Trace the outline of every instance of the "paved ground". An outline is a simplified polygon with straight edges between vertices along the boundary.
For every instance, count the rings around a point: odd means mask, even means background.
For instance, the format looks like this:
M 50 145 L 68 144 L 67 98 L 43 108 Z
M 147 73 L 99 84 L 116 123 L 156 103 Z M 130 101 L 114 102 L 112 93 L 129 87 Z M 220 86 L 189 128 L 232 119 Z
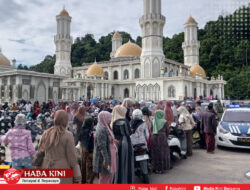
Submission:
M 250 178 L 245 177 L 245 173 L 250 170 L 250 150 L 242 150 L 226 149 L 216 149 L 215 154 L 207 154 L 205 150 L 195 149 L 193 151 L 193 156 L 188 158 L 185 160 L 180 160 L 175 163 L 173 169 L 164 174 L 154 174 L 150 175 L 150 182 L 158 184 L 167 183 L 175 184 L 178 183 L 190 184 L 191 183 L 196 184 L 203 183 L 201 184 L 214 183 L 218 184 L 225 183 L 229 183 L 233 184 L 242 183 L 246 183 L 250 184 Z
M 150 174 L 150 183 L 160 184 L 164 184 L 168 183 L 175 184 L 181 183 L 182 184 L 207 184 L 214 183 L 219 184 L 223 183 L 228 184 L 237 184 L 246 183 L 250 184 L 250 178 L 245 177 L 245 173 L 250 170 L 250 150 L 226 149 L 227 148 L 220 149 L 216 148 L 215 154 L 207 154 L 205 150 L 193 149 L 193 156 L 188 158 L 185 160 L 180 160 L 174 163 L 174 168 L 166 173 L 164 174 Z M 136 183 L 140 183 L 140 179 L 136 179 Z M 10 159 L 9 152 L 7 154 L 8 160 Z M 98 183 L 98 179 L 95 179 L 94 183 Z

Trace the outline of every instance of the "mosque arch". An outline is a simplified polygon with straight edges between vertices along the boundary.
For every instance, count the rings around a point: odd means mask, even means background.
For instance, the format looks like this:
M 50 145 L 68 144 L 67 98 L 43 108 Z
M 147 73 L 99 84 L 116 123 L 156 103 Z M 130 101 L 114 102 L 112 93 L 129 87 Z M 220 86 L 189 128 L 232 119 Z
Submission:
M 136 73 L 134 73 L 135 75 L 135 79 L 141 78 L 140 77 L 140 71 L 137 67 L 134 72 Z
M 53 94 L 53 99 L 55 103 L 58 103 L 58 94 L 55 90 Z
M 153 100 L 156 101 L 160 99 L 160 87 L 158 83 L 157 82 L 154 86 L 154 90 L 153 97 L 154 95 Z
M 148 93 L 147 97 L 148 95 L 148 100 L 152 100 L 153 98 L 153 90 L 154 88 L 152 84 L 151 84 L 149 85 L 148 86 Z
M 161 63 L 160 65 L 160 60 L 156 57 L 154 58 L 152 64 L 153 62 L 153 68 L 151 72 L 154 73 L 151 75 L 155 76 L 158 76 L 160 71 L 160 67 Z
M 174 86 L 172 85 L 168 87 L 168 97 L 173 98 L 177 97 L 176 96 L 176 91 Z
M 150 61 L 148 57 L 145 61 L 144 68 L 144 77 L 148 78 L 149 76 L 150 78 Z
M 118 80 L 119 77 L 118 72 L 119 71 L 114 71 L 113 74 L 113 78 L 114 80 Z
M 82 76 L 79 72 L 78 74 L 78 77 L 79 79 L 83 77 Z
M 38 85 L 37 92 L 37 99 L 40 103 L 45 102 L 46 102 L 46 87 L 44 83 L 45 82 L 40 81 Z
M 87 97 L 88 99 L 93 98 L 93 96 L 94 88 L 92 84 L 90 84 L 87 88 Z
M 145 27 L 145 34 L 146 36 L 150 35 L 150 30 L 151 26 L 150 28 L 150 22 L 146 22 Z
M 109 80 L 109 74 L 106 70 L 104 73 L 104 78 L 105 80 Z
M 23 92 L 22 98 L 27 101 L 28 99 L 29 101 L 29 94 L 27 89 L 26 88 Z
M 197 90 L 198 89 L 194 88 L 194 99 L 198 98 L 197 97 Z
M 147 96 L 146 98 L 147 89 L 147 85 L 144 84 L 142 87 L 142 96 L 143 100 L 146 100 Z
M 124 90 L 124 98 L 128 98 L 129 96 L 129 90 L 130 89 L 126 88 Z
M 126 69 L 125 68 L 123 75 L 124 80 L 130 79 L 129 78 L 129 71 Z
M 115 95 L 115 89 L 113 85 L 111 88 L 111 96 L 114 97 Z

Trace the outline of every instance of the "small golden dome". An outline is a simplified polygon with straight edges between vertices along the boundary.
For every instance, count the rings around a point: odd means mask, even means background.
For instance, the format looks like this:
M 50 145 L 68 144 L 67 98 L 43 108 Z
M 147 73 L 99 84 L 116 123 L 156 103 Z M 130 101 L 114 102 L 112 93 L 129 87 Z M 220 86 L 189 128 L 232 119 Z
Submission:
M 100 66 L 95 62 L 95 63 L 90 66 L 87 71 L 86 74 L 88 77 L 92 76 L 103 77 L 104 75 L 104 71 L 102 67 Z
M 67 16 L 69 16 L 69 14 L 64 7 L 63 9 L 60 13 L 60 15 Z
M 194 76 L 199 75 L 205 78 L 206 77 L 206 73 L 202 67 L 198 64 L 193 65 L 190 69 L 190 76 L 192 77 L 196 77 Z
M 11 66 L 11 64 L 8 58 L 4 56 L 1 52 L 0 50 L 0 66 Z
M 120 38 L 121 36 L 119 32 L 115 32 L 113 36 L 113 37 Z
M 187 19 L 187 22 L 185 23 L 196 23 L 195 19 L 191 16 Z
M 141 56 L 142 49 L 141 48 L 141 47 L 134 43 L 131 43 L 130 41 L 124 44 L 120 47 L 117 50 L 114 57 L 126 57 L 137 56 Z

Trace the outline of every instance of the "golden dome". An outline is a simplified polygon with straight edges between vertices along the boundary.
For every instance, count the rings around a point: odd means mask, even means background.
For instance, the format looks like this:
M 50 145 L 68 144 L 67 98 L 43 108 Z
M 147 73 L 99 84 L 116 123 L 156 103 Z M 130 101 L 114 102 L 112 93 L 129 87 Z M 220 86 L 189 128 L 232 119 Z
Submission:
M 196 23 L 195 19 L 191 16 L 187 19 L 187 22 L 185 23 Z
M 104 72 L 102 67 L 100 67 L 96 62 L 90 66 L 87 71 L 86 74 L 88 77 L 93 76 L 103 77 L 104 76 Z
M 63 9 L 60 13 L 60 15 L 67 16 L 69 16 L 69 14 L 64 7 Z
M 7 59 L 9 58 L 7 58 L 1 53 L 1 49 L 0 51 L 0 66 L 11 66 L 11 64 L 9 60 Z
M 121 36 L 119 32 L 115 32 L 113 36 L 114 37 L 118 38 L 121 37 Z
M 122 57 L 137 56 L 141 56 L 142 49 L 137 44 L 133 43 L 131 43 L 130 41 L 124 44 L 120 47 L 117 50 L 114 57 Z
M 194 76 L 199 75 L 203 77 L 206 77 L 206 73 L 202 67 L 200 65 L 197 64 L 193 65 L 190 69 L 190 76 L 192 77 L 196 77 Z

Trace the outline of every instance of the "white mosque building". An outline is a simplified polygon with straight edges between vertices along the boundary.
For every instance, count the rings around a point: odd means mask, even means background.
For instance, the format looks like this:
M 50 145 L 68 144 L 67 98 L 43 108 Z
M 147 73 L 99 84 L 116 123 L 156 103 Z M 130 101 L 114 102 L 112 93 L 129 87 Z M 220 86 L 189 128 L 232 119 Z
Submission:
M 161 13 L 161 0 L 144 0 L 143 5 L 144 13 L 139 22 L 142 32 L 142 48 L 130 41 L 122 45 L 122 36 L 117 32 L 114 33 L 112 40 L 112 50 L 109 61 L 90 63 L 83 63 L 81 67 L 72 67 L 70 59 L 72 40 L 70 33 L 71 18 L 68 12 L 64 8 L 56 18 L 57 22 L 57 33 L 54 39 L 56 47 L 56 63 L 54 67 L 54 75 L 29 71 L 17 70 L 15 67 L 15 59 L 12 65 L 8 59 L 0 52 L 0 83 L 1 89 L 0 98 L 1 102 L 14 102 L 20 99 L 43 102 L 53 98 L 56 102 L 60 100 L 76 100 L 96 97 L 104 100 L 112 97 L 119 100 L 129 97 L 138 100 L 152 101 L 165 100 L 182 100 L 187 97 L 191 97 L 195 98 L 201 96 L 206 97 L 211 95 L 220 99 L 224 99 L 224 86 L 226 83 L 221 76 L 208 80 L 205 70 L 199 65 L 199 52 L 200 44 L 197 33 L 198 25 L 194 18 L 190 17 L 186 22 L 184 28 L 185 38 L 182 46 L 184 53 L 184 64 L 166 58 L 163 52 L 163 30 L 165 22 L 165 18 Z

